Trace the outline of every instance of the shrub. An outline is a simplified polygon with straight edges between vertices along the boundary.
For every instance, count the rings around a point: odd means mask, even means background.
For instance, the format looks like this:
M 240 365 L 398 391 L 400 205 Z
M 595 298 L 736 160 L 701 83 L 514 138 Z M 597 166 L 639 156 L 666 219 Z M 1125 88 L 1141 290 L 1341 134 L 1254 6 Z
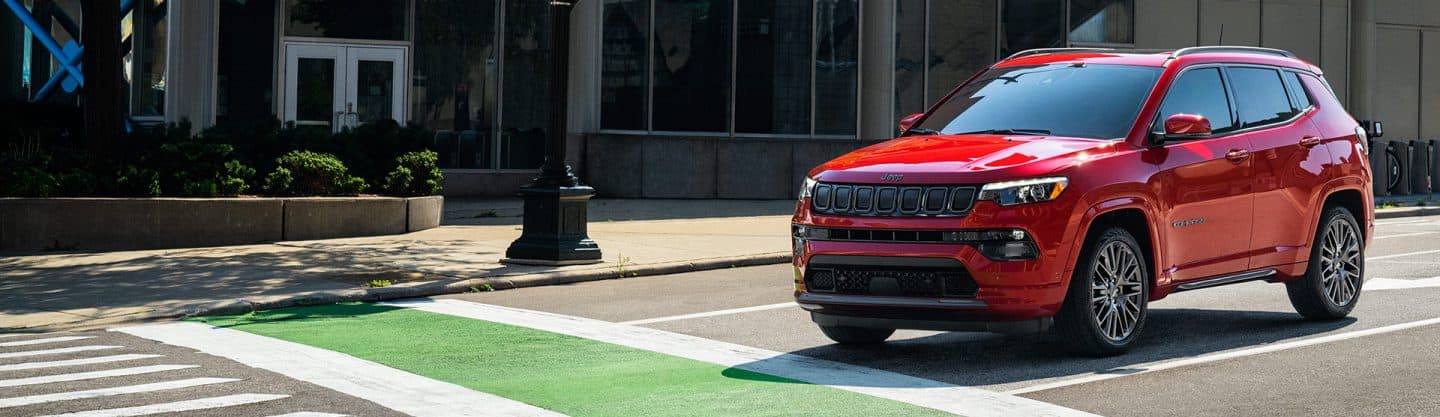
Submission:
M 291 151 L 276 160 L 276 170 L 267 176 L 266 185 L 271 193 L 290 195 L 353 195 L 364 191 L 367 186 L 363 179 L 349 175 L 345 164 L 333 155 L 308 151 Z
M 438 194 L 442 188 L 441 182 L 443 177 L 438 165 L 438 155 L 435 151 L 426 150 L 415 152 L 408 152 L 396 158 L 396 168 L 386 176 L 384 186 L 387 193 L 402 196 L 422 196 Z
M 132 165 L 127 165 L 116 177 L 115 192 L 124 196 L 147 197 L 155 197 L 161 194 L 160 176 L 156 171 Z
M 244 193 L 249 187 L 248 182 L 254 177 L 256 170 L 244 164 L 237 160 L 232 160 L 225 163 L 223 171 L 217 179 L 217 185 L 219 194 L 228 195 L 238 195 Z

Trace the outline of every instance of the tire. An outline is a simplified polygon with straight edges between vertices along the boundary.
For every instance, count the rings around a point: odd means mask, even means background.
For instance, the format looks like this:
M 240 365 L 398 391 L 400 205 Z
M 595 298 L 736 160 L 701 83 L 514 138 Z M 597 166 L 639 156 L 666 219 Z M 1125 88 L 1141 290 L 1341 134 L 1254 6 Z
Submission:
M 896 331 L 893 329 L 885 329 L 839 326 L 822 326 L 820 328 L 824 334 L 832 340 L 843 345 L 870 345 L 882 343 Z
M 1393 148 L 1386 146 L 1386 152 L 1387 168 L 1389 175 L 1386 190 L 1392 193 L 1398 192 L 1401 181 L 1404 179 L 1404 172 L 1399 157 Z
M 1344 207 L 1327 207 L 1317 228 L 1306 273 L 1304 278 L 1285 284 L 1292 305 L 1298 313 L 1310 320 L 1332 321 L 1347 317 L 1358 302 L 1364 282 L 1364 239 L 1359 225 L 1352 213 Z
M 1110 356 L 1123 353 L 1131 348 L 1140 335 L 1148 315 L 1149 288 L 1150 274 L 1143 250 L 1133 236 L 1123 228 L 1109 227 L 1087 243 L 1068 288 L 1066 298 L 1056 318 L 1056 329 L 1069 349 L 1077 353 L 1093 356 Z

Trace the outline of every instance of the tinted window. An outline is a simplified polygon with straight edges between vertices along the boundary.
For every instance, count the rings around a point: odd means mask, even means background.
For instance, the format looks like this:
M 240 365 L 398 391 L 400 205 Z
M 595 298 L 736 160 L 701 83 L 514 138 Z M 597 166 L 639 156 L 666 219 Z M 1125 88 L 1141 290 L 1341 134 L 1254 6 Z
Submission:
M 1068 65 L 1047 65 L 990 69 L 962 88 L 927 119 L 922 127 L 950 134 L 1000 129 L 1029 130 L 1042 130 L 1058 136 L 1104 139 L 1122 138 L 1128 132 L 1144 99 L 1160 74 L 1161 68 L 1118 65 L 1092 65 L 1080 67 Z
M 1294 112 L 1278 71 L 1269 69 L 1238 67 L 1229 69 L 1230 80 L 1233 88 L 1242 125 L 1246 127 L 1263 125 L 1284 120 L 1293 116 Z
M 1160 109 L 1157 122 L 1176 114 L 1184 113 L 1204 116 L 1208 118 L 1215 133 L 1222 133 L 1234 129 L 1235 125 L 1230 109 L 1223 82 L 1218 68 L 1202 68 L 1185 72 L 1172 84 Z
M 1306 109 L 1312 106 L 1313 101 L 1308 92 L 1300 81 L 1297 74 L 1293 72 L 1285 71 L 1283 75 L 1292 100 L 1293 106 L 1297 109 Z

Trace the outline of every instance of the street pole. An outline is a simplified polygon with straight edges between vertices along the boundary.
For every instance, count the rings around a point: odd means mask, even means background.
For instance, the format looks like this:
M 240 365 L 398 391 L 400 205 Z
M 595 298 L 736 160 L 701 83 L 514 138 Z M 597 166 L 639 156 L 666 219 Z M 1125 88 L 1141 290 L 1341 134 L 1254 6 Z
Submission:
M 103 157 L 119 139 L 124 121 L 122 115 L 123 109 L 121 56 L 120 52 L 120 5 L 118 0 L 88 0 L 81 2 L 83 19 L 81 33 L 84 47 L 83 58 L 84 66 L 82 70 L 86 81 L 83 90 L 83 109 L 86 138 L 92 157 Z
M 542 265 L 562 265 L 600 263 L 601 251 L 597 244 L 588 237 L 588 201 L 596 194 L 593 188 L 581 185 L 566 162 L 568 127 L 568 103 L 570 15 L 577 0 L 551 0 L 550 72 L 549 77 L 550 102 L 549 129 L 546 145 L 546 153 L 539 177 L 521 188 L 524 204 L 523 235 L 511 244 L 506 253 L 504 263 Z

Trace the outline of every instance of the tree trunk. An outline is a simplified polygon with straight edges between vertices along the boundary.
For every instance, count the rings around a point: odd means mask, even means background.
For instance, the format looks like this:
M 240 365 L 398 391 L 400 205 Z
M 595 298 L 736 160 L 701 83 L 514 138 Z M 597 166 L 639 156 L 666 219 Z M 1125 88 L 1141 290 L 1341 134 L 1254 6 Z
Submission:
M 123 126 L 122 61 L 120 54 L 120 27 L 119 0 L 82 0 L 83 69 L 85 84 L 82 93 L 85 131 L 87 146 L 93 155 L 105 155 L 120 138 Z

